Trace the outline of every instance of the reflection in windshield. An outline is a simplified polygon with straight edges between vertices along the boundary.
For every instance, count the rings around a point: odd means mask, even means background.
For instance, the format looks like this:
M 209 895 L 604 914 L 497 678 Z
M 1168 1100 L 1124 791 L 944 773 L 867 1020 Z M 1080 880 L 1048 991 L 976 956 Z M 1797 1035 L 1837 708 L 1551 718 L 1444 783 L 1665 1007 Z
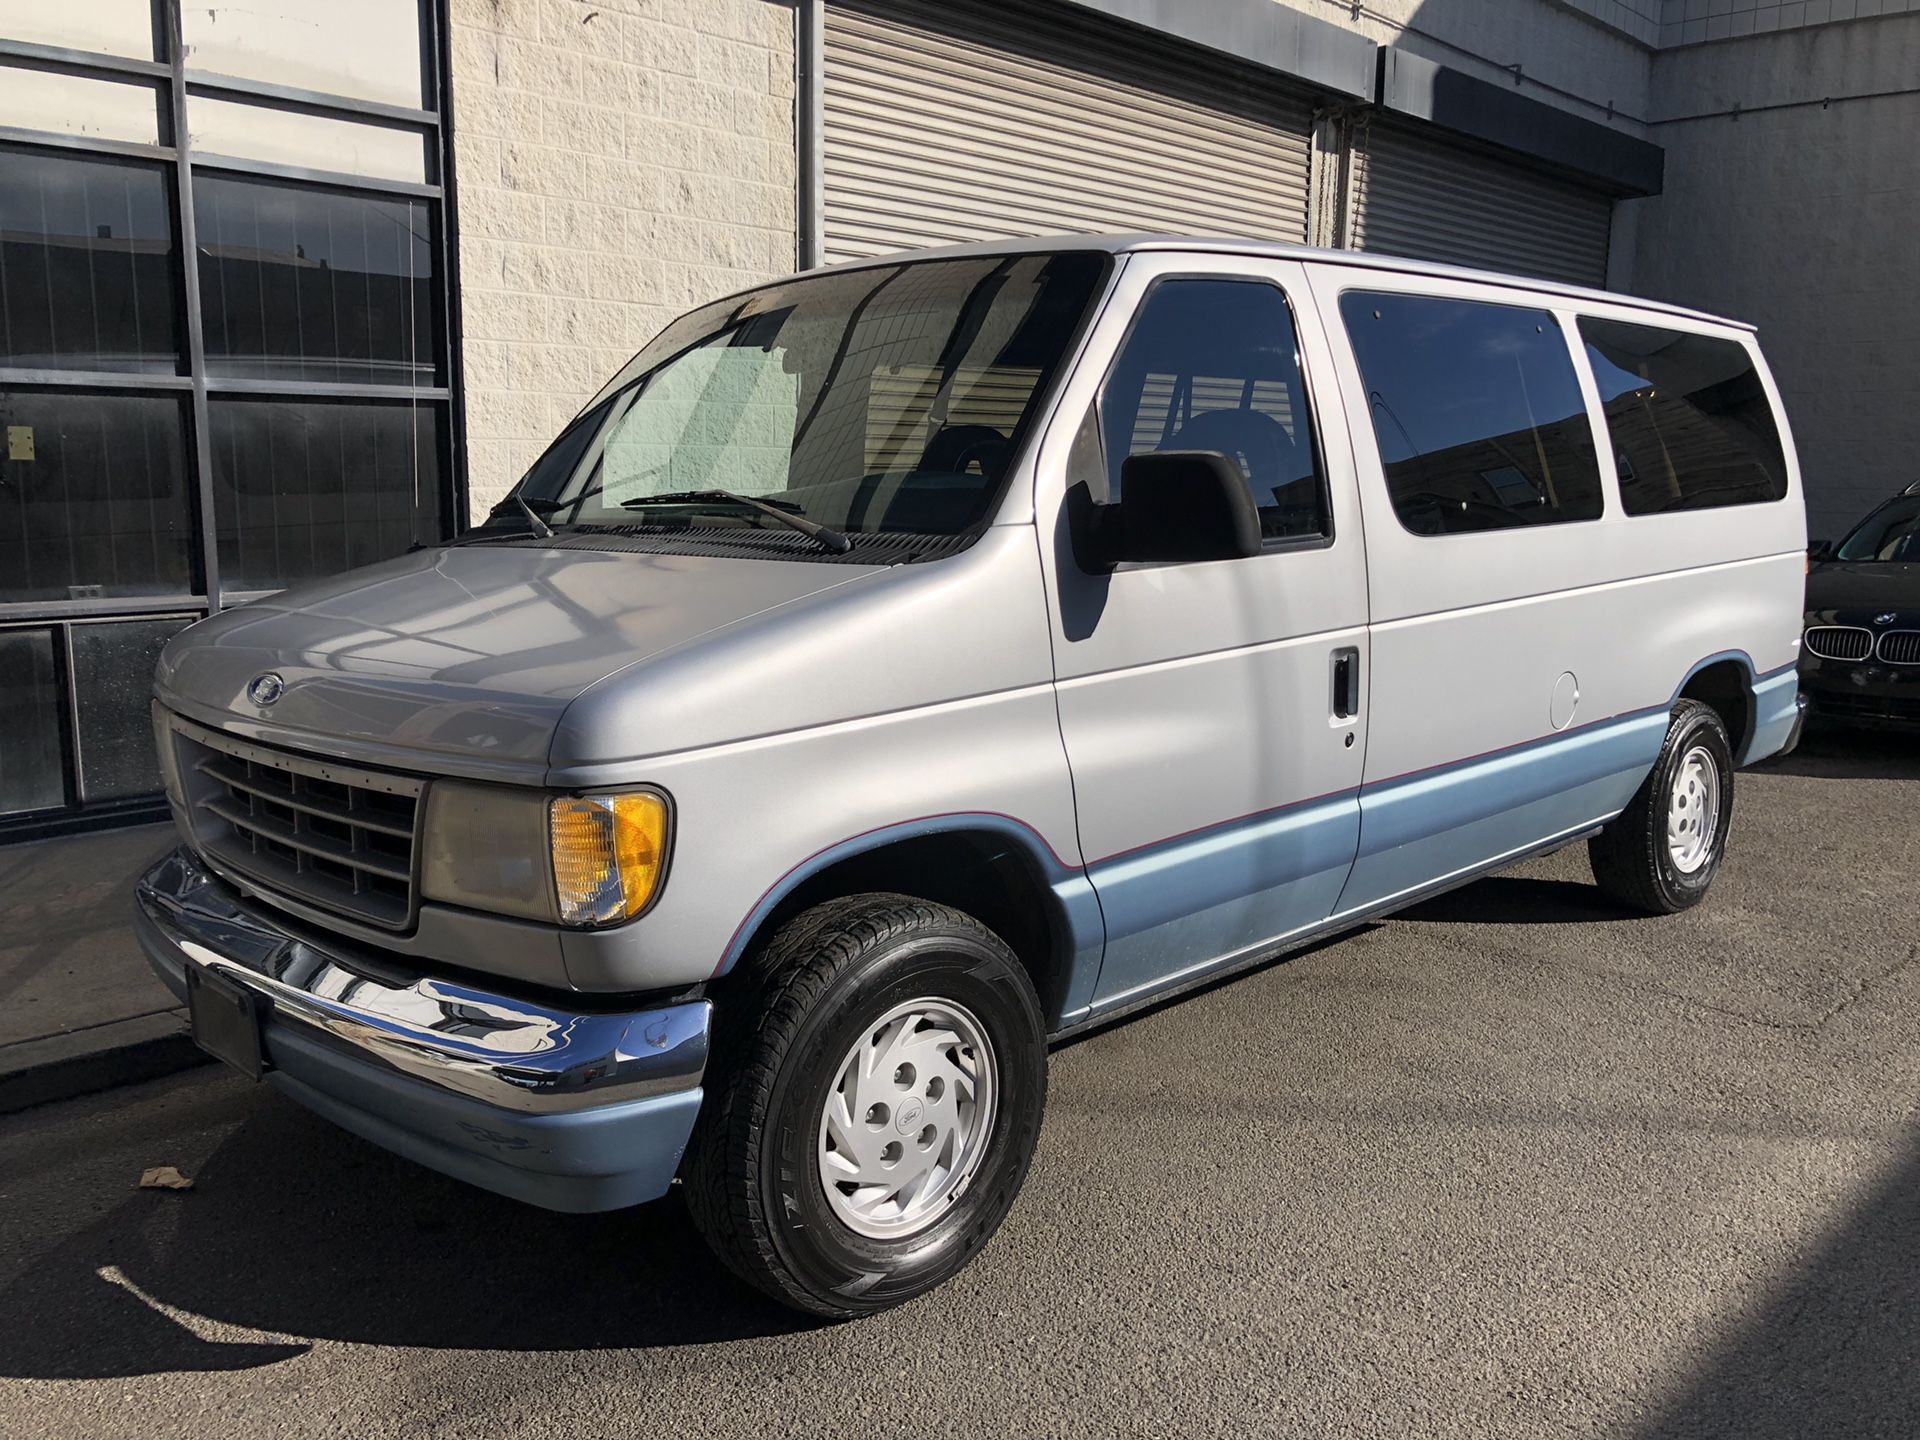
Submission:
M 754 497 L 854 536 L 879 532 L 952 536 L 984 521 L 1015 453 L 1020 433 L 1058 370 L 1107 269 L 1107 258 L 1095 251 L 924 261 L 805 278 L 720 302 L 674 322 L 568 428 L 523 480 L 520 492 L 557 526 L 753 526 L 769 523 L 747 507 L 635 507 L 648 497 L 723 490 Z

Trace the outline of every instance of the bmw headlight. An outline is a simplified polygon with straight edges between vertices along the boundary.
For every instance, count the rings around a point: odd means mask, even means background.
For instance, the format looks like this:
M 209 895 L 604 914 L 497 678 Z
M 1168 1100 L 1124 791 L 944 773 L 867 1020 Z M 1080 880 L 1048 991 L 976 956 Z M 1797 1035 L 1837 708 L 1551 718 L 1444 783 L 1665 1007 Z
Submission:
M 666 795 L 652 788 L 562 796 L 501 786 L 441 780 L 429 787 L 421 884 L 424 898 L 461 906 L 576 927 L 615 925 L 641 914 L 659 892 L 669 852 L 671 811 Z

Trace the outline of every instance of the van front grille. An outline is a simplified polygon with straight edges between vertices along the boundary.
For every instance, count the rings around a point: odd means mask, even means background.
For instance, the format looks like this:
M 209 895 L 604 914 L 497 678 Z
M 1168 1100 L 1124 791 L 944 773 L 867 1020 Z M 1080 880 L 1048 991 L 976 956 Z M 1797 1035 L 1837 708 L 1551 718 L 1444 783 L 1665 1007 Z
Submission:
M 264 890 L 385 929 L 402 931 L 413 925 L 416 903 L 415 850 L 424 781 L 412 776 L 358 769 L 247 742 L 175 718 L 171 722 L 178 768 L 194 839 L 212 863 L 235 871 Z
M 1886 663 L 1900 665 L 1920 664 L 1920 630 L 1899 630 L 1882 633 L 1878 646 L 1879 657 Z
M 1811 627 L 1805 632 L 1804 641 L 1809 652 L 1821 658 L 1845 661 L 1865 660 L 1872 652 L 1874 642 L 1871 633 L 1859 627 L 1837 626 Z

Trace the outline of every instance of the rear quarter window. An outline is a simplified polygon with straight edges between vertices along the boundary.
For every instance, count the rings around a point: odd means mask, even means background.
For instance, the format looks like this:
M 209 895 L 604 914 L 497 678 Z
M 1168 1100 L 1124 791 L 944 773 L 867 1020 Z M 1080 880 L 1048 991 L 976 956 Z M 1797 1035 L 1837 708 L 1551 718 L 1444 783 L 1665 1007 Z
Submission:
M 1786 467 L 1772 408 L 1747 348 L 1732 340 L 1584 316 L 1577 323 L 1597 385 L 1613 447 L 1623 508 L 1631 516 L 1778 501 L 1787 493 Z
M 1340 298 L 1341 315 L 1359 366 L 1391 500 L 1402 525 L 1417 534 L 1437 536 L 1597 519 L 1604 508 L 1592 430 L 1565 335 L 1552 313 L 1535 308 L 1396 293 L 1348 292 Z

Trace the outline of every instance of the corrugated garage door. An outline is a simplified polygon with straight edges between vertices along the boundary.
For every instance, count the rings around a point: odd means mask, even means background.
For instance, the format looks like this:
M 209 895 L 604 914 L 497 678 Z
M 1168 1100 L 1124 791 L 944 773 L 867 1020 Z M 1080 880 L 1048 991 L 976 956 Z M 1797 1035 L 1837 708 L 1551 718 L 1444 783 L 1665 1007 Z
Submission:
M 829 4 L 825 16 L 824 152 L 825 257 L 831 261 L 918 247 L 1013 235 L 1148 230 L 1303 241 L 1306 229 L 1310 110 L 1305 100 L 1281 90 L 1271 72 L 1063 7 L 975 3 L 920 4 Z
M 1349 244 L 1354 248 L 1537 276 L 1598 287 L 1605 285 L 1612 202 L 1608 195 L 1392 126 L 1378 124 L 1356 132 L 1349 183 Z

